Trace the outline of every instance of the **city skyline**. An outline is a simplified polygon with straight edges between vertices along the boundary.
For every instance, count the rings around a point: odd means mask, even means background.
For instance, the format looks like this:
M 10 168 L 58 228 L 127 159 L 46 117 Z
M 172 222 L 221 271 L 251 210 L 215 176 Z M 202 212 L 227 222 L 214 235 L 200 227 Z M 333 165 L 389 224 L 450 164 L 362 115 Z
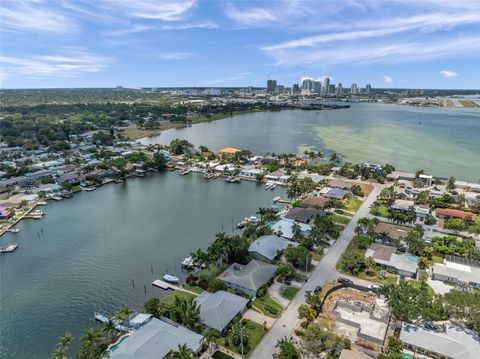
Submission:
M 378 1 L 318 2 L 257 2 L 155 1 L 151 0 L 111 2 L 66 1 L 7 1 L 0 3 L 0 88 L 113 87 L 119 85 L 127 87 L 265 87 L 267 78 L 276 79 L 278 83 L 289 87 L 314 73 L 346 88 L 354 81 L 360 88 L 370 83 L 373 88 L 466 89 L 476 89 L 480 80 L 478 61 L 480 50 L 480 3 L 475 1 L 449 2 L 434 0 L 414 2 L 390 1 L 387 6 Z

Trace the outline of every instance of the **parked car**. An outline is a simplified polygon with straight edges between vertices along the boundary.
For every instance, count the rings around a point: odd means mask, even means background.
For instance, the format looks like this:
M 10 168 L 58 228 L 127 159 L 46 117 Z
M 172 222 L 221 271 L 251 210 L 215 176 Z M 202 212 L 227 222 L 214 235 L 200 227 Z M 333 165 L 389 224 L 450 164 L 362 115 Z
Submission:
M 292 279 L 290 278 L 285 278 L 284 283 L 287 285 L 291 285 L 292 281 Z
M 380 289 L 380 286 L 375 284 L 370 284 L 369 286 L 368 284 L 368 289 L 372 290 L 376 290 L 375 291 Z
M 428 322 L 425 322 L 424 326 L 425 328 L 430 330 L 439 331 L 440 329 L 439 327 L 432 322 L 430 321 L 426 321 Z
M 348 279 L 349 278 L 340 277 L 338 280 L 339 283 L 346 284 L 350 284 L 348 285 L 354 284 L 352 280 Z
M 316 286 L 314 290 L 314 293 L 317 294 L 321 292 L 322 291 L 322 287 L 320 286 Z

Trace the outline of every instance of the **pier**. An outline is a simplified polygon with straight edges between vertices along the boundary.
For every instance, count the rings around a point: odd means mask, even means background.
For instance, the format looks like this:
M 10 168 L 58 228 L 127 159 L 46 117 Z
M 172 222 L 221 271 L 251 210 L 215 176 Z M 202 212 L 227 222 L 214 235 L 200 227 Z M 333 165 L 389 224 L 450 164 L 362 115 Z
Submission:
M 175 291 L 181 291 L 192 294 L 196 296 L 199 294 L 192 291 L 187 290 L 179 286 L 171 284 L 162 280 L 158 279 L 157 279 L 152 282 L 153 287 L 154 286 L 160 288 L 164 290 L 168 290 L 171 289 Z

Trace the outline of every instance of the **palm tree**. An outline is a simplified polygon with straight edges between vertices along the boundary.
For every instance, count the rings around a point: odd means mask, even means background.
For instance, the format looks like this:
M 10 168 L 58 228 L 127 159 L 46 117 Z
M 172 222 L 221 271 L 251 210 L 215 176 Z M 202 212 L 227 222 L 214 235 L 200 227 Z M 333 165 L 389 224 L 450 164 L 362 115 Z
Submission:
M 207 345 L 208 350 L 211 354 L 212 350 L 212 346 L 214 348 L 216 344 L 216 339 L 220 336 L 218 331 L 212 328 L 208 328 L 203 331 L 202 345 Z
M 248 342 L 248 336 L 245 332 L 244 324 L 242 321 L 238 321 L 231 327 L 230 336 L 232 341 L 235 345 L 241 349 L 242 356 L 243 358 L 243 354 L 244 348 Z
M 195 356 L 194 352 L 185 344 L 181 344 L 183 345 L 178 345 L 178 350 L 176 351 L 172 351 L 168 356 L 169 358 L 182 359 L 193 359 Z
M 91 328 L 87 329 L 84 335 L 80 337 L 80 340 L 86 343 L 90 344 L 94 346 L 97 346 L 99 342 L 103 339 L 103 333 L 101 329 L 99 328 Z
M 72 334 L 67 332 L 64 336 L 60 338 L 55 350 L 52 355 L 52 359 L 63 359 L 67 358 L 67 352 L 69 351 L 73 338 Z
M 110 339 L 114 336 L 113 335 L 116 331 L 116 325 L 114 320 L 110 318 L 104 323 L 103 328 L 104 333 L 107 334 Z
M 128 326 L 129 324 L 130 317 L 134 312 L 130 308 L 126 307 L 123 307 L 115 316 L 115 318 L 121 321 L 124 326 Z

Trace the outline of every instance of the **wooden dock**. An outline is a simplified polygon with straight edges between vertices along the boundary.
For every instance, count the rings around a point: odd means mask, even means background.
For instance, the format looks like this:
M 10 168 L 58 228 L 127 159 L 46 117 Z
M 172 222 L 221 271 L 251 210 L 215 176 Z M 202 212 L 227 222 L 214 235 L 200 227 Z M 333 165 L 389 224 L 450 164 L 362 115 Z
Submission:
M 166 290 L 171 289 L 175 291 L 176 290 L 181 290 L 183 289 L 178 286 L 174 285 L 159 279 L 157 279 L 152 282 L 152 285 L 160 288 Z

